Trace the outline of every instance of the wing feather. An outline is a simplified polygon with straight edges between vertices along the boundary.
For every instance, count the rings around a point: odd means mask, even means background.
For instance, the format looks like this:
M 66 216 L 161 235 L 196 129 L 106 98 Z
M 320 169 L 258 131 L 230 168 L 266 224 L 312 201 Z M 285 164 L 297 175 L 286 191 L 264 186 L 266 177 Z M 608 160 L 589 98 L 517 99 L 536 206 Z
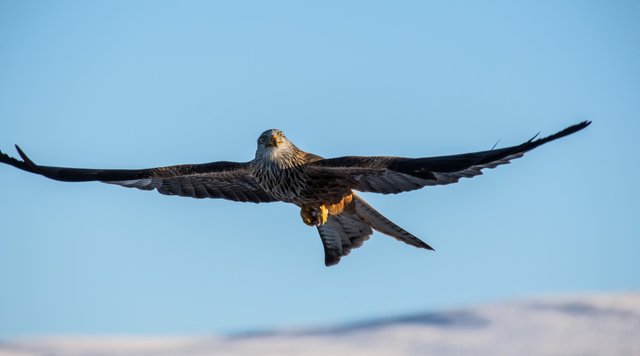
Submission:
M 553 135 L 539 139 L 534 138 L 520 145 L 499 149 L 449 156 L 417 158 L 411 158 L 384 156 L 348 156 L 314 161 L 307 164 L 305 168 L 310 175 L 328 173 L 343 178 L 351 188 L 359 191 L 392 194 L 414 190 L 427 186 L 451 184 L 457 182 L 462 178 L 470 178 L 482 174 L 482 170 L 494 168 L 500 165 L 507 164 L 512 160 L 522 157 L 524 153 L 546 143 L 571 134 L 583 129 L 589 125 L 591 121 L 586 121 L 567 128 Z
M 161 194 L 174 195 L 197 198 L 222 198 L 235 201 L 259 203 L 276 201 L 277 200 L 261 188 L 250 172 L 249 168 L 250 162 L 241 163 L 224 161 L 201 164 L 192 164 L 143 169 L 126 170 L 116 169 L 92 169 L 44 166 L 36 165 L 17 145 L 16 148 L 23 161 L 0 152 L 0 161 L 26 171 L 44 176 L 55 180 L 73 182 L 98 181 L 105 183 L 144 190 L 156 190 Z

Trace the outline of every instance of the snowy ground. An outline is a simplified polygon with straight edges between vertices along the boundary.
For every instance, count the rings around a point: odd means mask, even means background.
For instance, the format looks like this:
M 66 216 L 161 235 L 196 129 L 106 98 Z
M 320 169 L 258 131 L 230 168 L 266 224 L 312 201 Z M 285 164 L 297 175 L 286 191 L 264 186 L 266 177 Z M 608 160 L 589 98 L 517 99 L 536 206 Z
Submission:
M 95 337 L 57 337 L 0 342 L 0 355 L 304 355 L 561 355 L 640 355 L 640 293 L 628 294 L 533 299 L 439 312 L 430 312 L 301 331 L 272 331 L 232 336 L 215 336 L 180 338 Z

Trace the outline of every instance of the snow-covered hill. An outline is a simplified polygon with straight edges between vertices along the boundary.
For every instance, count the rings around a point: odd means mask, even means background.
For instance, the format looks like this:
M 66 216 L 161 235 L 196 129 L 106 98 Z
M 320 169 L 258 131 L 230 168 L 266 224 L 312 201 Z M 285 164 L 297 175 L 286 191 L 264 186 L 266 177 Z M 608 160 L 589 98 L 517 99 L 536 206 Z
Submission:
M 392 318 L 372 320 L 337 326 L 299 331 L 268 331 L 223 337 L 217 336 L 178 338 L 94 337 L 57 337 L 0 342 L 0 355 L 263 355 L 519 355 L 640 355 L 640 293 L 628 294 L 532 299 L 448 311 L 420 313 Z

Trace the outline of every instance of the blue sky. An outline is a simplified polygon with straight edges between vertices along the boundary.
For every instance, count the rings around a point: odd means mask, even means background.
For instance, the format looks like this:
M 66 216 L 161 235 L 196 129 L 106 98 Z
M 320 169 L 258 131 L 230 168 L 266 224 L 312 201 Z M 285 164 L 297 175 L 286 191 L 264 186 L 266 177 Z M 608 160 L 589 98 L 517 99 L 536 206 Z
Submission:
M 364 195 L 380 212 L 437 248 L 435 253 L 413 248 L 378 233 L 332 269 L 323 266 L 323 251 L 315 230 L 302 224 L 296 207 L 278 203 L 261 205 L 171 197 L 96 183 L 72 184 L 52 181 L 5 166 L 0 166 L 0 338 L 56 334 L 205 334 L 273 327 L 297 327 L 534 295 L 638 290 L 640 250 L 638 163 L 640 124 L 640 4 L 631 1 L 431 2 L 362 1 L 328 2 L 3 1 L 0 12 L 0 150 L 13 153 L 16 142 L 39 164 L 85 167 L 137 168 L 221 160 L 246 161 L 253 157 L 257 136 L 267 128 L 280 128 L 301 148 L 324 156 L 361 155 L 427 156 L 467 152 L 520 143 L 540 131 L 544 136 L 583 119 L 595 122 L 584 132 L 544 146 L 517 161 L 461 183 L 392 196 Z

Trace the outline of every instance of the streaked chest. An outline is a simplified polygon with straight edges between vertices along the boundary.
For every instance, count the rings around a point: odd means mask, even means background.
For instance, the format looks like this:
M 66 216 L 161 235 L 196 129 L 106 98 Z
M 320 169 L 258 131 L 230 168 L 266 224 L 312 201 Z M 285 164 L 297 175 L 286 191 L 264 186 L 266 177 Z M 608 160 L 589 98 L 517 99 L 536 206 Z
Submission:
M 279 167 L 277 164 L 266 162 L 253 167 L 253 174 L 257 181 L 263 189 L 279 200 L 294 203 L 299 203 L 301 198 L 301 194 L 304 189 L 306 180 L 306 176 L 299 166 L 284 168 Z

